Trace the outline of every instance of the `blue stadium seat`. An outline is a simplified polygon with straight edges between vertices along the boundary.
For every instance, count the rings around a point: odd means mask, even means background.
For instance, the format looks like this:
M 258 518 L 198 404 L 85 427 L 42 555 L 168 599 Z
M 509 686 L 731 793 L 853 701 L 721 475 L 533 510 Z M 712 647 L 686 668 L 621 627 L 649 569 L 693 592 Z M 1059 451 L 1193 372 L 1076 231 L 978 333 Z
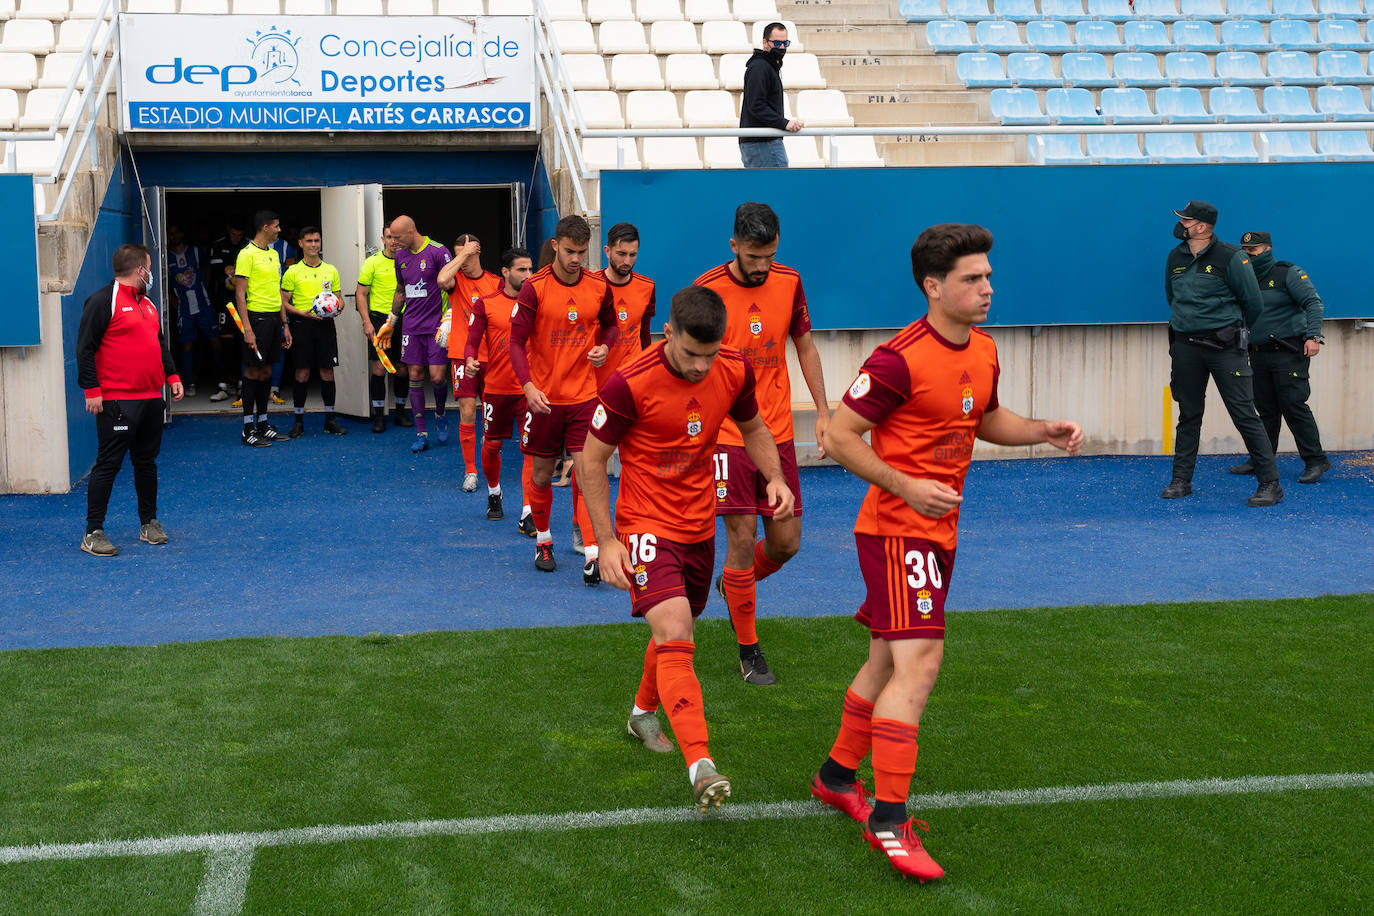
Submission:
M 1224 21 L 1227 17 L 1222 0 L 1181 0 L 1181 13 L 1184 18 L 1213 21 Z
M 1325 131 L 1317 133 L 1317 152 L 1328 159 L 1347 160 L 1365 160 L 1374 158 L 1374 150 L 1371 150 L 1368 138 L 1363 132 L 1347 131 Z
M 1318 159 L 1308 133 L 1297 131 L 1285 131 L 1281 132 L 1266 132 L 1262 134 L 1266 147 L 1266 156 L 1269 161 L 1312 161 Z
M 1088 134 L 1086 138 L 1087 154 L 1093 161 L 1114 164 L 1141 164 L 1149 162 L 1149 158 L 1141 153 L 1139 136 L 1134 134 Z
M 1091 20 L 1078 22 L 1075 28 L 1075 42 L 1079 50 L 1090 51 L 1114 52 L 1123 49 L 1121 39 L 1115 23 L 1099 20 Z
M 1165 123 L 1211 123 L 1216 119 L 1204 109 L 1201 92 L 1195 87 L 1170 87 L 1157 90 L 1155 97 L 1155 104 L 1159 115 Z
M 1144 90 L 1136 87 L 1102 89 L 1100 97 L 1100 108 L 1108 123 L 1121 124 L 1160 124 L 1160 119 L 1150 107 Z
M 1038 18 L 1039 14 L 1035 4 L 1035 0 L 993 0 L 993 12 L 997 17 L 1018 22 L 1025 22 Z
M 1326 50 L 1319 53 L 1317 57 L 1317 72 L 1324 83 L 1334 82 L 1344 84 L 1361 85 L 1374 83 L 1374 78 L 1365 69 L 1360 56 L 1357 52 L 1346 50 Z
M 1194 135 L 1185 133 L 1169 133 L 1167 134 L 1146 134 L 1145 139 L 1145 153 L 1151 160 L 1166 163 L 1205 163 L 1209 160 L 1199 153 Z
M 945 14 L 940 0 L 899 0 L 899 13 L 907 22 L 926 22 L 944 18 Z
M 1024 87 L 1041 88 L 1062 87 L 1065 80 L 1054 74 L 1052 62 L 1047 54 L 1036 52 L 1021 52 L 1009 55 L 1007 59 L 1007 75 L 1014 85 Z
M 1317 51 L 1323 49 L 1313 34 L 1311 23 L 1295 19 L 1276 19 L 1270 23 L 1270 43 L 1283 50 L 1306 51 Z
M 1224 122 L 1261 122 L 1269 120 L 1257 107 L 1254 90 L 1248 88 L 1228 86 L 1209 89 L 1208 104 L 1210 111 Z
M 1057 20 L 1044 19 L 1027 22 L 1025 38 L 1027 45 L 1043 52 L 1058 53 L 1073 51 L 1075 46 L 1065 22 Z
M 1361 0 L 1318 0 L 1318 12 L 1325 17 L 1336 16 L 1358 18 L 1362 16 L 1363 12 Z
M 1010 86 L 1012 81 L 1006 75 L 1002 58 L 998 55 L 980 52 L 965 52 L 959 54 L 956 60 L 956 76 L 967 86 L 973 88 L 992 88 Z
M 1072 85 L 1091 88 L 1115 86 L 1119 82 L 1109 74 L 1105 58 L 1102 54 L 1093 52 L 1067 53 L 1061 57 L 1061 72 L 1066 81 Z
M 977 22 L 975 30 L 975 41 L 982 51 L 1013 52 L 1026 50 L 1021 37 L 1018 24 L 1005 20 L 984 20 Z
M 1175 85 L 1205 87 L 1219 85 L 1221 81 L 1214 75 L 1207 55 L 1196 52 L 1171 52 L 1164 57 L 1164 73 L 1171 83 Z
M 1274 80 L 1264 72 L 1258 55 L 1251 51 L 1220 52 L 1216 58 L 1217 77 L 1229 85 L 1240 86 L 1261 86 L 1273 84 Z
M 1160 74 L 1158 59 L 1154 54 L 1139 52 L 1125 52 L 1114 55 L 1112 72 L 1118 81 L 1126 85 L 1147 88 L 1167 86 L 1169 81 Z
M 1041 0 L 1041 14 L 1046 18 L 1051 18 L 1066 21 L 1075 21 L 1089 18 L 1083 9 L 1083 0 Z
M 1310 55 L 1303 51 L 1281 51 L 1269 53 L 1267 60 L 1268 74 L 1276 82 L 1293 85 L 1319 85 L 1327 82 L 1314 73 Z M 1340 53 L 1357 53 L 1348 51 Z
M 1239 162 L 1259 162 L 1259 155 L 1250 134 L 1237 132 L 1231 133 L 1213 133 L 1202 134 L 1202 152 L 1209 160 Z
M 1269 0 L 1228 0 L 1227 7 L 1227 14 L 1233 18 L 1261 21 L 1267 21 L 1277 17 L 1270 9 Z
M 926 23 L 926 39 L 930 48 L 937 52 L 954 52 L 975 50 L 976 46 L 970 34 L 968 24 L 957 20 L 937 20 Z
M 1092 94 L 1088 90 L 1079 88 L 1060 88 L 1047 90 L 1045 102 L 1047 114 L 1055 122 L 1061 124 L 1100 124 L 1105 122 L 1101 113 L 1096 107 Z
M 1181 49 L 1202 52 L 1214 52 L 1224 50 L 1224 46 L 1218 40 L 1215 27 L 1212 22 L 1193 20 L 1182 20 L 1174 23 L 1172 35 L 1175 45 Z
M 1332 49 L 1368 50 L 1373 43 L 1361 36 L 1358 22 L 1350 19 L 1331 19 L 1318 22 L 1317 27 L 1318 42 Z
M 1181 18 L 1175 0 L 1136 0 L 1135 7 L 1135 14 L 1139 17 L 1169 22 Z
M 994 18 L 988 7 L 988 0 L 946 0 L 946 6 L 949 17 L 966 21 L 977 21 Z
M 1275 121 L 1288 122 L 1323 121 L 1325 117 L 1313 109 L 1310 97 L 1307 89 L 1295 86 L 1269 86 L 1264 89 L 1262 95 L 1263 110 Z
M 1082 153 L 1080 138 L 1076 135 L 1066 134 L 1032 135 L 1028 141 L 1031 161 L 1041 161 L 1048 165 L 1065 164 L 1087 164 L 1088 160 Z
M 1087 0 L 1087 13 L 1095 19 L 1116 22 L 1125 22 L 1136 18 L 1138 13 L 1132 10 L 1127 0 Z
M 1316 95 L 1317 101 L 1316 109 L 1328 120 L 1347 121 L 1374 120 L 1374 113 L 1369 109 L 1362 90 L 1358 86 L 1342 85 L 1318 87 Z
M 1037 93 L 1033 89 L 1013 88 L 998 88 L 991 92 L 990 104 L 992 116 L 1003 124 L 1015 125 L 1036 124 L 1047 124 L 1051 121 L 1041 110 Z
M 1174 46 L 1164 23 L 1158 20 L 1138 20 L 1125 23 L 1123 31 L 1123 44 L 1136 51 L 1159 52 L 1163 53 L 1173 50 Z
M 1273 10 L 1276 17 L 1295 19 L 1316 20 L 1320 17 L 1314 5 L 1313 0 L 1273 0 Z
M 1221 42 L 1233 50 L 1267 51 L 1273 48 L 1262 24 L 1254 19 L 1235 19 L 1221 23 Z

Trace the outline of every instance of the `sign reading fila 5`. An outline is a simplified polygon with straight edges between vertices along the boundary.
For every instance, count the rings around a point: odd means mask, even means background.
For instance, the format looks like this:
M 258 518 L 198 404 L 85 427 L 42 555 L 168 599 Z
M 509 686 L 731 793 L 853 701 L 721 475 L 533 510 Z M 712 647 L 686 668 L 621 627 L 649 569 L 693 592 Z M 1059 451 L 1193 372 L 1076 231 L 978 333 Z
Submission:
M 122 86 L 126 129 L 169 131 L 374 131 L 533 130 L 536 95 L 532 20 L 528 17 L 481 17 L 471 20 L 437 17 L 279 17 L 133 14 L 121 17 Z

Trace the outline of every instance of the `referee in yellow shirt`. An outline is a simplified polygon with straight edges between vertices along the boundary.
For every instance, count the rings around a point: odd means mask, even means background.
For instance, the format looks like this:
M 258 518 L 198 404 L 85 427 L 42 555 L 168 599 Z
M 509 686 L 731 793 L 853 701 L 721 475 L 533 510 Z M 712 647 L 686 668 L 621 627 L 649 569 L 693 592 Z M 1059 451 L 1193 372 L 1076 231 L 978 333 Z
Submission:
M 286 438 L 266 421 L 272 367 L 281 348 L 290 348 L 292 341 L 290 328 L 286 326 L 286 307 L 282 300 L 280 284 L 280 260 L 272 245 L 280 235 L 280 221 L 277 213 L 263 209 L 254 215 L 254 238 L 238 253 L 235 268 L 235 308 L 244 325 L 242 410 L 244 422 L 242 442 L 258 448 Z
M 388 225 L 382 232 L 383 249 L 366 258 L 360 270 L 355 295 L 355 303 L 362 320 L 363 331 L 369 340 L 369 387 L 373 433 L 385 432 L 386 372 L 370 343 L 375 333 L 388 320 L 396 288 L 394 254 L 401 246 Z M 406 413 L 409 388 L 408 374 L 398 372 L 393 375 L 393 422 L 399 427 L 413 427 L 413 421 Z M 402 330 L 398 327 L 386 352 L 394 367 L 401 365 L 400 350 Z
M 304 434 L 304 412 L 311 369 L 318 370 L 325 413 L 324 432 L 335 435 L 345 435 L 346 431 L 335 418 L 336 388 L 333 369 L 338 363 L 338 348 L 334 318 L 338 313 L 337 308 L 331 316 L 315 312 L 316 298 L 328 293 L 336 297 L 338 306 L 342 305 L 340 275 L 335 267 L 321 259 L 322 237 L 319 227 L 306 226 L 298 236 L 304 258 L 288 267 L 281 281 L 282 299 L 289 315 L 293 341 L 294 383 L 293 389 L 294 421 L 289 433 L 291 439 Z

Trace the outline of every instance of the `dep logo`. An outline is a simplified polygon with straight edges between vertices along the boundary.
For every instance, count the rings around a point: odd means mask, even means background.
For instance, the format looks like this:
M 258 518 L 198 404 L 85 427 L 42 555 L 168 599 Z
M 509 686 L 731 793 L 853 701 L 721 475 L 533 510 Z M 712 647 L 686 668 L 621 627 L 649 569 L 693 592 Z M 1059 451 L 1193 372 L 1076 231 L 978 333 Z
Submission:
M 224 93 L 234 88 L 260 82 L 278 85 L 289 83 L 300 86 L 296 76 L 300 61 L 296 46 L 300 40 L 300 36 L 293 37 L 291 29 L 281 30 L 273 26 L 265 31 L 257 30 L 253 37 L 244 38 L 251 48 L 248 57 L 252 64 L 230 64 L 222 67 L 209 64 L 185 63 L 182 57 L 175 57 L 172 62 L 152 65 L 144 71 L 148 82 L 157 85 L 174 85 L 180 83 L 199 85 L 218 83 Z

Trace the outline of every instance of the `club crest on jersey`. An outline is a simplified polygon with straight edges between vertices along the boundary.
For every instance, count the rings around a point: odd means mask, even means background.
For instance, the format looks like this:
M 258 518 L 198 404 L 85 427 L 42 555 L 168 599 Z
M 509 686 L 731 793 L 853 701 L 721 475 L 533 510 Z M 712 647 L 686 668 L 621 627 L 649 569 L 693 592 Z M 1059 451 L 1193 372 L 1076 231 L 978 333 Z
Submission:
M 756 304 L 751 304 L 749 311 L 749 328 L 751 335 L 758 337 L 763 329 L 760 310 Z
M 617 303 L 618 308 L 617 317 L 620 322 L 624 322 L 628 321 L 629 313 L 623 298 Z
M 961 407 L 964 416 L 967 417 L 971 412 L 974 406 L 973 391 L 971 387 L 965 386 L 961 391 L 962 399 Z
M 863 397 L 871 390 L 871 379 L 868 373 L 862 371 L 852 384 L 849 390 L 849 395 L 857 400 Z
M 322 283 L 322 292 L 332 292 L 332 281 L 328 280 L 324 280 Z
M 578 312 L 575 299 L 570 297 L 567 301 L 568 308 L 567 311 L 568 320 L 571 322 L 576 322 L 578 318 Z
M 930 590 L 922 589 L 917 592 L 917 611 L 924 617 L 928 617 L 933 611 L 933 603 Z
M 691 440 L 695 442 L 702 430 L 702 424 L 700 411 L 701 407 L 700 403 L 693 397 L 687 404 L 688 414 L 686 428 Z
M 421 259 L 419 263 L 419 270 L 426 270 L 426 260 Z
M 604 405 L 598 404 L 594 413 L 591 424 L 594 429 L 601 429 L 607 421 L 608 417 Z
M 644 589 L 647 585 L 648 581 L 648 576 L 645 564 L 640 563 L 634 567 L 634 580 L 636 584 L 640 589 Z
M 718 481 L 716 484 L 716 494 L 718 501 L 724 501 L 728 491 L 726 481 Z

